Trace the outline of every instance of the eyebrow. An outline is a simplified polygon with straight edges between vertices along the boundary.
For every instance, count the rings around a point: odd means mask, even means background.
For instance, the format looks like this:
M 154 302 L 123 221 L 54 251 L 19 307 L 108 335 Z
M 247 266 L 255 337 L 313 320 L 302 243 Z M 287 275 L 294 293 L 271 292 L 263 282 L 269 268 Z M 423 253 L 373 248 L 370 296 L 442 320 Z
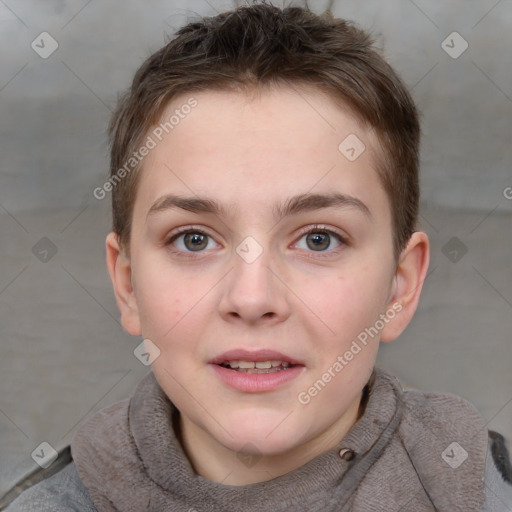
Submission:
M 273 208 L 273 215 L 277 222 L 287 216 L 296 215 L 300 213 L 313 211 L 325 208 L 333 208 L 344 209 L 348 208 L 358 210 L 371 220 L 372 215 L 368 207 L 360 199 L 346 194 L 338 193 L 320 194 L 304 193 L 292 197 L 282 203 L 275 204 Z M 233 207 L 228 208 L 220 204 L 215 200 L 207 197 L 187 197 L 169 194 L 157 199 L 148 211 L 147 217 L 156 213 L 178 208 L 195 213 L 210 213 L 218 216 L 225 217 L 234 211 Z

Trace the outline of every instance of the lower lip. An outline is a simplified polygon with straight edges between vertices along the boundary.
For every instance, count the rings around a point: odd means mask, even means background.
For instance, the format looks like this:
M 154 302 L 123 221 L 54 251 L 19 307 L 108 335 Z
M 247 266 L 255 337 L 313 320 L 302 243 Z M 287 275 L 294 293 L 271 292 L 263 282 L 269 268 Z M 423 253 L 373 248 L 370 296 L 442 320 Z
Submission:
M 254 393 L 272 391 L 289 382 L 300 375 L 305 368 L 304 366 L 298 365 L 286 369 L 271 373 L 252 373 L 252 374 L 234 371 L 216 364 L 211 365 L 219 378 L 227 385 L 240 391 Z

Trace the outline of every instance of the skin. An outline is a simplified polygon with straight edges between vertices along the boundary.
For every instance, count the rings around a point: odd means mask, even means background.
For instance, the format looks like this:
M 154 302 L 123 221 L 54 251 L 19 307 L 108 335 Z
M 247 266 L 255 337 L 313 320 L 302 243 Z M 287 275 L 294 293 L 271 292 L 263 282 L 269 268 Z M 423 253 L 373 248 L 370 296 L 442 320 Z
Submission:
M 393 256 L 390 202 L 374 169 L 378 146 L 375 134 L 326 96 L 310 89 L 299 90 L 282 86 L 252 94 L 247 92 L 207 91 L 193 94 L 199 104 L 145 157 L 134 207 L 129 257 L 114 232 L 106 240 L 108 266 L 125 330 L 133 335 L 150 339 L 161 351 L 152 365 L 157 381 L 180 412 L 181 443 L 197 473 L 215 481 L 237 486 L 262 481 L 287 473 L 337 445 L 357 420 L 361 394 L 374 366 L 380 341 L 392 341 L 404 330 L 415 312 L 428 265 L 429 243 L 425 232 L 415 232 L 396 263 Z M 272 348 L 305 362 L 300 376 L 271 392 L 251 393 L 234 390 L 220 381 L 207 361 L 233 348 Z M 311 387 L 364 330 L 395 304 L 402 308 L 368 344 L 306 405 L 296 397 Z M 352 205 L 303 212 L 276 220 L 272 207 L 297 194 L 334 192 L 352 196 L 365 204 L 370 214 Z M 166 194 L 213 198 L 226 208 L 226 215 L 190 211 L 174 208 L 148 213 L 153 204 Z M 355 161 L 349 161 L 337 148 L 349 134 L 356 134 L 367 148 Z M 252 236 L 264 251 L 249 264 L 235 250 L 247 236 Z M 209 234 L 200 252 L 183 235 L 167 243 L 180 226 Z M 344 244 L 332 233 L 318 250 L 310 238 L 327 230 L 342 235 Z M 169 104 L 162 117 L 166 119 L 190 97 L 185 95 Z M 250 468 L 236 455 L 256 455 L 260 460 Z

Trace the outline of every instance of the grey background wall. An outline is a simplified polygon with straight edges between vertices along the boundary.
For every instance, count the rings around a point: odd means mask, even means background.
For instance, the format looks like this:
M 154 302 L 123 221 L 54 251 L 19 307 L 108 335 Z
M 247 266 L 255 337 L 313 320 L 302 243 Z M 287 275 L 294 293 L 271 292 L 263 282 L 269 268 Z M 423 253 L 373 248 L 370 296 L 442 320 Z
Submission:
M 105 181 L 107 169 L 106 125 L 119 92 L 125 89 L 141 62 L 164 43 L 173 30 L 194 15 L 213 15 L 234 5 L 216 0 L 125 2 L 0 0 L 0 256 L 0 387 L 0 495 L 35 465 L 30 455 L 44 440 L 57 449 L 68 444 L 77 425 L 93 411 L 127 396 L 147 370 L 132 354 L 139 341 L 123 333 L 104 263 L 104 238 L 110 227 L 108 197 L 98 201 L 91 192 Z M 410 88 L 421 112 L 423 130 L 421 227 L 429 234 L 432 244 L 431 268 L 417 316 L 400 340 L 382 346 L 378 361 L 401 377 L 406 385 L 433 391 L 448 391 L 464 397 L 477 406 L 490 426 L 512 439 L 512 276 L 510 271 L 512 203 L 512 61 L 512 2 L 508 0 L 462 1 L 391 0 L 334 1 L 333 14 L 353 20 L 372 32 Z M 312 1 L 308 5 L 317 13 L 324 10 L 328 2 Z

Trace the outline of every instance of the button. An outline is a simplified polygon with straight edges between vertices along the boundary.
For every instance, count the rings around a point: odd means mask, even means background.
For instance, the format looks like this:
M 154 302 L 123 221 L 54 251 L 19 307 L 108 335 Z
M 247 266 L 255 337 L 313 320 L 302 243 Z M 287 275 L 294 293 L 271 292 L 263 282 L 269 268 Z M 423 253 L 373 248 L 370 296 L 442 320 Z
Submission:
M 355 453 L 353 450 L 344 448 L 345 449 L 341 449 L 339 453 L 339 456 L 346 461 L 350 461 L 355 457 Z

